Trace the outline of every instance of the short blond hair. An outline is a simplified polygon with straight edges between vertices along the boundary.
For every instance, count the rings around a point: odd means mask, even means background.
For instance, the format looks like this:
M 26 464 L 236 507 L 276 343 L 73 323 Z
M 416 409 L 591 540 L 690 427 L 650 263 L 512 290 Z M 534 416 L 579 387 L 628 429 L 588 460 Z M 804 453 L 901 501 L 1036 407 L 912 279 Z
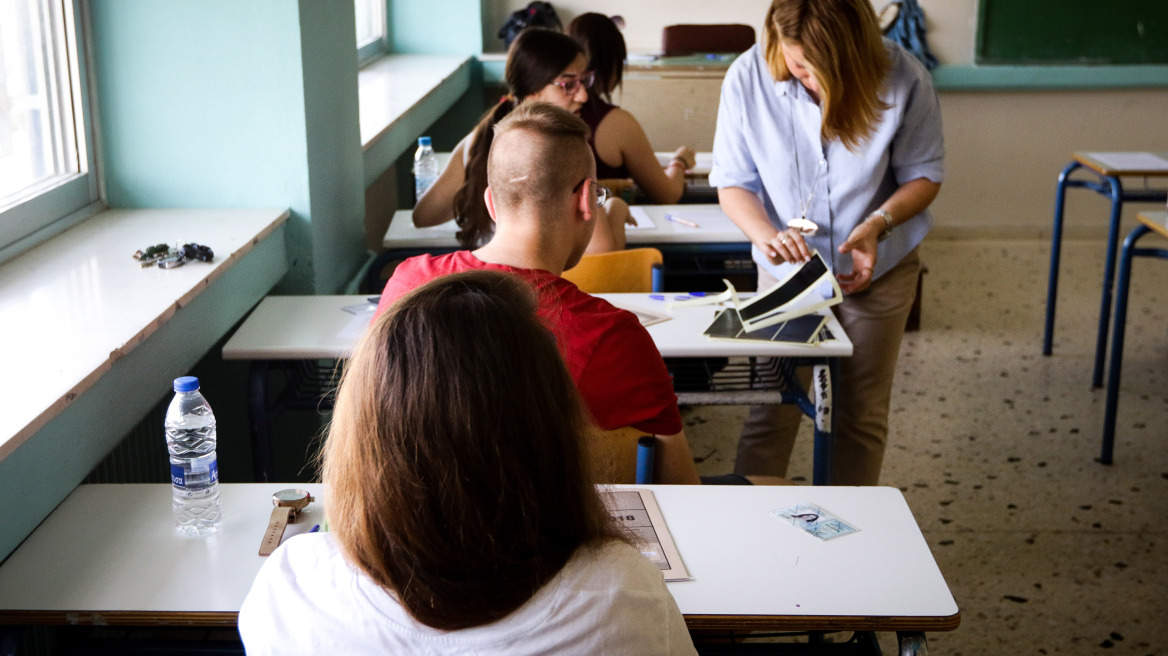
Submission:
M 488 157 L 487 178 L 496 205 L 503 207 L 518 207 L 524 204 L 540 207 L 549 206 L 556 196 L 570 189 L 591 172 L 592 156 L 588 143 L 589 128 L 577 115 L 548 103 L 528 101 L 522 103 L 494 126 L 494 142 Z M 523 141 L 519 143 L 506 137 L 514 132 L 523 132 Z
M 765 28 L 765 54 L 769 70 L 776 80 L 788 80 L 791 76 L 783 57 L 782 44 L 788 43 L 801 46 L 806 61 L 819 86 L 823 113 L 822 136 L 825 141 L 840 140 L 849 150 L 856 151 L 874 131 L 882 113 L 888 106 L 880 98 L 891 63 L 882 39 L 877 18 L 869 0 L 773 0 L 767 14 Z

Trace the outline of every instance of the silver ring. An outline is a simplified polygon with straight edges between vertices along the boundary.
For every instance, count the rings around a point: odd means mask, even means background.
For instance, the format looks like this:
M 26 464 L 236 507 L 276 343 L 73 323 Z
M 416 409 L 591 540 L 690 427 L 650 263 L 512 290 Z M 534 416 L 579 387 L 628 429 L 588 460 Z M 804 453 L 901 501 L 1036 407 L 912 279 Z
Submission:
M 780 244 L 785 246 L 787 243 L 787 239 L 784 235 L 784 237 L 781 237 Z

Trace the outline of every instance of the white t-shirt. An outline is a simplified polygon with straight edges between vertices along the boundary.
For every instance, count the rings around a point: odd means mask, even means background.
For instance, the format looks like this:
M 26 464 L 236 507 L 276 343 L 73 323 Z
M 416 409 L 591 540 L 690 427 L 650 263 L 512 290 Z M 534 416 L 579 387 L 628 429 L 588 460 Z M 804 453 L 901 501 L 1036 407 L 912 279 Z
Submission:
M 696 654 L 681 614 L 658 569 L 631 546 L 615 541 L 579 549 L 562 570 L 517 611 L 492 624 L 456 631 L 441 631 L 421 624 L 408 615 L 394 597 L 345 560 L 334 535 L 319 533 L 293 537 L 273 553 L 262 567 L 240 611 L 238 627 L 248 654 L 509 654 Z

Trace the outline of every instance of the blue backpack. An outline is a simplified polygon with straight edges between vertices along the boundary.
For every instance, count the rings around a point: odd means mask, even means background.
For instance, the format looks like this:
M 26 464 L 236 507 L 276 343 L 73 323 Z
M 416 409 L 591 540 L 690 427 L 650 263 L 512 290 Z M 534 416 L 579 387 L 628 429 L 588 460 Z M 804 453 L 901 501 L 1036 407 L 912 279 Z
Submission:
M 884 35 L 904 48 L 913 55 L 931 72 L 938 64 L 938 60 L 930 51 L 927 45 L 923 11 L 915 0 L 893 0 L 884 6 L 879 13 L 881 18 L 893 7 L 897 8 L 897 15 L 888 26 L 884 28 Z

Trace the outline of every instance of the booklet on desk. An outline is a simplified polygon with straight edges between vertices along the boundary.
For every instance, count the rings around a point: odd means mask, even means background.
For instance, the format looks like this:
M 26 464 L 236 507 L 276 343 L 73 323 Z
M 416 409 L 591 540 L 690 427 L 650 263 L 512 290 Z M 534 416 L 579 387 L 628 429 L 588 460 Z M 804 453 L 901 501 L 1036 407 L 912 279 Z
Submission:
M 730 301 L 734 307 L 719 312 L 704 334 L 711 339 L 742 339 L 814 344 L 831 336 L 825 329 L 827 317 L 822 311 L 841 302 L 843 296 L 837 280 L 819 253 L 815 252 L 810 260 L 800 265 L 784 265 L 785 273 L 776 285 L 746 301 L 741 301 L 733 285 L 726 280 L 727 290 L 720 295 L 678 303 L 673 305 L 695 305 Z

